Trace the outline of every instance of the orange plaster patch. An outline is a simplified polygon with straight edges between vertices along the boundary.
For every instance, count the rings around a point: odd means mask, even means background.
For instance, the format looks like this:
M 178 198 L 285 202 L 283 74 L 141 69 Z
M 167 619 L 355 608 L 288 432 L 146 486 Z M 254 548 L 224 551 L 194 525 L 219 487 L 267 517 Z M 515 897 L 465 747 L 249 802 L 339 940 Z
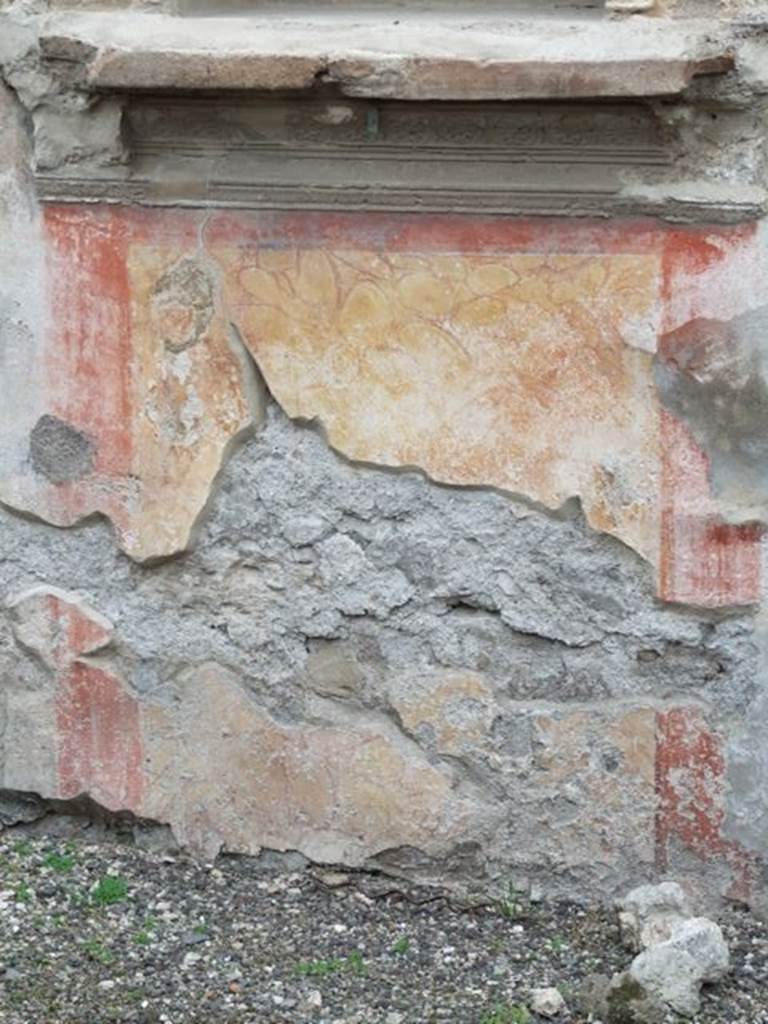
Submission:
M 377 250 L 261 250 L 248 248 L 217 249 L 229 306 L 274 395 L 290 416 L 320 419 L 332 445 L 352 459 L 392 466 L 417 465 L 441 483 L 493 486 L 525 494 L 553 508 L 580 494 L 588 517 L 653 559 L 657 548 L 656 489 L 657 412 L 650 382 L 651 353 L 655 344 L 659 273 L 658 259 L 645 253 L 600 255 L 511 253 L 453 254 L 385 252 Z M 605 469 L 597 481 L 595 466 Z

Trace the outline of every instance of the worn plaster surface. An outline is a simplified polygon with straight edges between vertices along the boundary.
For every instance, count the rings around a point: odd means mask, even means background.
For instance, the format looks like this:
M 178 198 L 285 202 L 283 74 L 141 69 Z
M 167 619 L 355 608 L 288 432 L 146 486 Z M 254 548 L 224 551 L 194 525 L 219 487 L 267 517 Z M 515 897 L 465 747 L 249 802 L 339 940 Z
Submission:
M 120 554 L 106 524 L 62 531 L 4 514 L 4 588 L 12 599 L 5 618 L 5 786 L 60 798 L 88 790 L 105 805 L 171 823 L 181 840 L 210 855 L 222 843 L 232 850 L 296 849 L 321 861 L 401 865 L 437 877 L 460 848 L 481 877 L 537 876 L 552 890 L 607 891 L 653 872 L 662 841 L 666 852 L 681 829 L 677 817 L 657 829 L 657 769 L 661 756 L 680 756 L 677 738 L 660 730 L 667 710 L 693 714 L 709 730 L 744 713 L 754 696 L 757 658 L 749 613 L 718 621 L 660 606 L 653 599 L 650 572 L 623 544 L 591 531 L 577 514 L 553 518 L 500 494 L 436 486 L 419 475 L 352 466 L 333 453 L 318 432 L 293 423 L 271 402 L 265 426 L 231 461 L 195 549 L 185 559 L 145 568 Z M 97 735 L 74 738 L 66 716 L 82 682 L 96 674 L 87 720 Z M 55 575 L 73 589 L 63 596 L 37 583 Z M 33 724 L 43 758 L 29 777 Z M 70 750 L 98 750 L 73 768 Z M 689 773 L 707 770 L 692 754 Z
M 196 854 L 295 850 L 319 862 L 369 866 L 484 887 L 536 881 L 551 895 L 606 896 L 635 882 L 672 874 L 700 891 L 764 904 L 766 726 L 764 613 L 766 233 L 758 215 L 764 181 L 763 40 L 735 10 L 704 40 L 689 21 L 643 23 L 639 45 L 658 46 L 677 93 L 706 70 L 687 93 L 651 103 L 664 185 L 626 175 L 626 188 L 656 188 L 661 220 L 225 209 L 187 194 L 183 154 L 154 165 L 152 202 L 109 193 L 110 183 L 138 187 L 124 94 L 93 95 L 93 87 L 199 87 L 199 19 L 130 12 L 123 21 L 14 2 L 0 54 L 7 84 L 0 98 L 0 319 L 0 788 L 64 802 L 86 796 L 106 809 L 165 824 Z M 436 64 L 391 73 L 368 51 L 334 83 L 343 91 L 421 97 Z M 573 58 L 547 41 L 534 77 L 522 79 L 517 56 L 497 40 L 506 67 L 493 95 L 573 96 L 551 63 Z M 237 23 L 210 26 L 217 86 L 248 86 L 230 59 Z M 616 96 L 612 27 L 588 57 L 597 76 L 576 95 Z M 76 175 L 81 202 L 38 200 L 35 183 Z M 173 48 L 175 64 L 120 39 L 148 17 L 159 32 L 140 39 Z M 260 74 L 295 67 L 282 52 L 254 65 Z M 641 52 L 643 79 L 629 81 L 635 98 L 653 90 Z M 168 118 L 207 101 L 186 93 Z M 344 116 L 344 103 L 328 102 L 329 125 Z M 350 39 L 334 36 L 349 62 Z M 594 18 L 582 39 L 602 32 Z

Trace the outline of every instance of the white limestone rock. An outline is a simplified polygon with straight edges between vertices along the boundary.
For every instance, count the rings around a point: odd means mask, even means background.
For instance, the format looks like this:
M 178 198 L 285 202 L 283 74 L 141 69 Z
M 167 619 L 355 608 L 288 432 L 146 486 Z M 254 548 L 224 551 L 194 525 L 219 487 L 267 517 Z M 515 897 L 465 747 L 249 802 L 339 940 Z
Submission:
M 678 925 L 669 939 L 652 945 L 637 956 L 628 970 L 629 976 L 640 984 L 648 995 L 683 1016 L 694 1016 L 699 1009 L 701 985 L 705 982 L 713 982 L 722 978 L 729 968 L 729 951 L 719 926 L 706 918 L 692 918 Z
M 703 917 L 689 919 L 676 929 L 670 939 L 660 945 L 670 953 L 685 952 L 695 960 L 701 982 L 712 983 L 721 980 L 728 971 L 730 964 L 729 951 L 721 929 L 715 922 Z
M 636 953 L 669 939 L 677 928 L 692 914 L 687 895 L 677 882 L 664 882 L 657 885 L 642 885 L 630 891 L 617 905 L 622 941 L 627 948 Z

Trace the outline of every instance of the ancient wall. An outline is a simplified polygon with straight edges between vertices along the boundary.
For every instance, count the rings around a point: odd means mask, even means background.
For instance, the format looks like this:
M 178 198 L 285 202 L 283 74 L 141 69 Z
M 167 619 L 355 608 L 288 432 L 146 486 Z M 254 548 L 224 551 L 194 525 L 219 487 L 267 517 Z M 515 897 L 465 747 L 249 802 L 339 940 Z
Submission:
M 0 4 L 0 380 L 0 816 L 12 824 L 20 793 L 60 802 L 80 799 L 168 826 L 195 853 L 295 851 L 317 861 L 378 868 L 485 887 L 536 882 L 551 896 L 604 897 L 636 881 L 673 874 L 703 891 L 764 904 L 768 761 L 763 548 L 768 475 L 768 234 L 764 225 L 768 23 L 752 4 L 651 5 L 645 14 L 554 9 L 506 26 L 497 10 L 447 18 L 426 9 L 384 43 L 376 4 L 354 24 L 335 9 L 324 22 L 265 20 L 249 36 L 240 17 L 196 17 L 202 6 L 48 4 Z

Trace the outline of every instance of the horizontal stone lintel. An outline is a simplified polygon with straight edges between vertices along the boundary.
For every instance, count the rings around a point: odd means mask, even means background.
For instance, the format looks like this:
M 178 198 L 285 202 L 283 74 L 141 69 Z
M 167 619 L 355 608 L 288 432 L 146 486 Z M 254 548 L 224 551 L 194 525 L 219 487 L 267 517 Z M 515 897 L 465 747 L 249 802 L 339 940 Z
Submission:
M 605 217 L 655 217 L 673 223 L 735 224 L 760 218 L 768 213 L 768 192 L 762 189 L 724 186 L 701 192 L 695 183 L 689 190 L 682 186 L 668 188 L 629 188 L 619 193 L 599 192 L 549 192 L 535 189 L 510 191 L 436 190 L 430 191 L 307 187 L 293 188 L 276 185 L 260 189 L 240 184 L 222 183 L 202 191 L 191 184 L 185 194 L 183 188 L 161 188 L 148 181 L 134 180 L 122 182 L 38 176 L 38 195 L 43 202 L 72 203 L 93 202 L 200 208 L 284 210 L 421 212 L 502 215 Z
M 132 11 L 52 14 L 45 22 L 40 43 L 47 60 L 66 64 L 82 86 L 96 90 L 304 90 L 328 82 L 348 96 L 411 100 L 493 100 L 623 98 L 679 94 L 697 75 L 726 72 L 734 65 L 730 45 L 713 27 L 711 19 L 677 20 L 639 18 L 628 21 L 590 17 L 509 19 L 490 11 L 453 16 L 432 12 L 358 16 L 338 12 L 318 13 L 309 23 L 278 14 L 239 18 L 178 18 L 167 15 Z
M 758 217 L 766 211 L 766 193 L 757 186 L 676 180 L 675 143 L 647 107 L 637 103 L 414 103 L 311 97 L 288 99 L 268 95 L 215 97 L 134 94 L 126 98 L 124 124 L 128 148 L 122 161 L 71 163 L 37 171 L 39 197 L 56 202 L 96 201 L 217 208 L 416 211 L 569 216 L 660 216 L 671 220 L 730 223 Z

